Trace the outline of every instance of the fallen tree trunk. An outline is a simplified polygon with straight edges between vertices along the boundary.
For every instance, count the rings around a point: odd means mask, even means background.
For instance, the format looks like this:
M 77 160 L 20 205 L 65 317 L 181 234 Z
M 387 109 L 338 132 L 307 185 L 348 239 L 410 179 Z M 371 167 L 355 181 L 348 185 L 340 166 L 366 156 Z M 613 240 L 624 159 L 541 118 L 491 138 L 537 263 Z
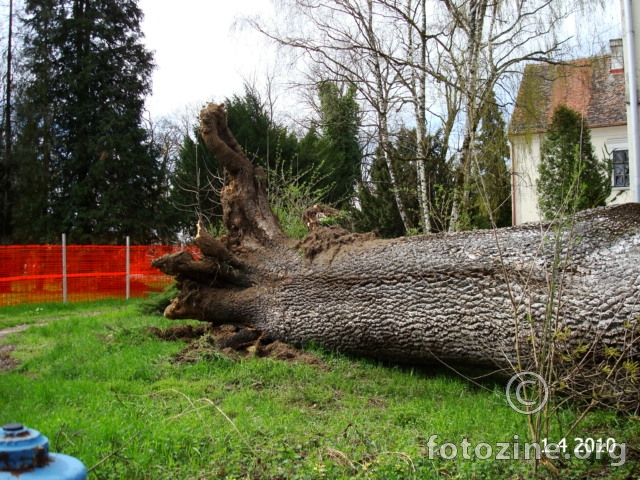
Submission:
M 534 337 L 552 328 L 552 335 L 564 332 L 567 348 L 593 343 L 596 338 L 611 346 L 623 344 L 628 323 L 640 315 L 640 204 L 630 204 L 589 211 L 555 224 L 540 224 L 504 229 L 421 236 L 386 240 L 352 234 L 336 227 L 315 227 L 300 245 L 286 238 L 268 207 L 263 172 L 250 163 L 227 128 L 224 106 L 211 104 L 201 112 L 201 132 L 207 144 L 228 171 L 231 179 L 221 194 L 228 236 L 218 240 L 200 228 L 195 242 L 205 256 L 198 260 L 185 252 L 156 259 L 153 265 L 176 278 L 181 291 L 164 313 L 169 319 L 195 319 L 215 323 L 237 323 L 252 326 L 274 339 L 295 344 L 314 342 L 346 352 L 400 362 L 422 363 L 436 361 L 501 367 L 526 366 L 533 360 Z

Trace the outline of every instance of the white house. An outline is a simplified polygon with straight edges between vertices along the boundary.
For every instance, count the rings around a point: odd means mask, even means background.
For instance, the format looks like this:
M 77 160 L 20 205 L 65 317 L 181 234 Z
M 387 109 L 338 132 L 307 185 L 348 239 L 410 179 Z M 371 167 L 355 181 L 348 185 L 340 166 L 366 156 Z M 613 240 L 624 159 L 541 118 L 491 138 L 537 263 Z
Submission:
M 586 116 L 595 152 L 602 159 L 606 158 L 612 160 L 613 170 L 611 175 L 612 193 L 608 200 L 608 205 L 633 201 L 630 189 L 629 162 L 629 146 L 627 138 L 627 104 L 625 90 L 625 77 L 622 44 L 622 40 L 611 40 L 611 54 L 576 60 L 564 65 L 530 64 L 526 66 L 515 107 L 509 126 L 509 139 L 511 144 L 513 225 L 540 220 L 536 189 L 541 142 L 556 107 L 562 103 Z

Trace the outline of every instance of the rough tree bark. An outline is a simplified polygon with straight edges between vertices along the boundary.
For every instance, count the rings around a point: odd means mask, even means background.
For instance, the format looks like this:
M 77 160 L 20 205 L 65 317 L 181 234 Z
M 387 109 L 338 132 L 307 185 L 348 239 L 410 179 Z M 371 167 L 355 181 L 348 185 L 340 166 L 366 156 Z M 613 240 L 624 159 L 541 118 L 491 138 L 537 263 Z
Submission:
M 219 240 L 200 229 L 195 241 L 204 256 L 199 260 L 184 252 L 156 259 L 154 265 L 168 275 L 175 276 L 181 291 L 164 313 L 169 318 L 250 325 L 275 339 L 291 343 L 314 342 L 346 352 L 401 362 L 424 363 L 439 361 L 477 365 L 506 367 L 518 361 L 517 345 L 526 358 L 531 330 L 553 314 L 558 321 L 554 328 L 571 330 L 570 343 L 589 342 L 599 335 L 612 345 L 622 340 L 624 322 L 636 318 L 640 313 L 640 203 L 587 211 L 561 224 L 540 224 L 504 229 L 381 240 L 369 235 L 353 235 L 336 227 L 314 228 L 300 245 L 285 237 L 268 206 L 262 171 L 251 164 L 227 128 L 224 106 L 211 104 L 200 113 L 203 138 L 229 173 L 230 181 L 221 194 L 228 235 Z

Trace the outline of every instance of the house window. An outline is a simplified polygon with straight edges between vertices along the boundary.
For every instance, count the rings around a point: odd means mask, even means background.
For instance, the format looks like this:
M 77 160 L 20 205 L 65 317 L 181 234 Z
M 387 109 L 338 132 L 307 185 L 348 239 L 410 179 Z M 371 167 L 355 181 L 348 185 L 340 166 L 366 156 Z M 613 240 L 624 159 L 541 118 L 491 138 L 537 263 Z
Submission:
M 613 188 L 624 188 L 630 186 L 629 173 L 629 161 L 628 150 L 615 150 L 612 152 L 613 180 Z

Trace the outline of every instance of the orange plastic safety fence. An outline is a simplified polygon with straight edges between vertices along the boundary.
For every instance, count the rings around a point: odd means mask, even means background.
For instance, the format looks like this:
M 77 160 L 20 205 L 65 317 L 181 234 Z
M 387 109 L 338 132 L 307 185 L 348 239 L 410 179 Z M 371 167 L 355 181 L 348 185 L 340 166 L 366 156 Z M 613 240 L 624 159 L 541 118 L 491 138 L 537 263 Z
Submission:
M 63 301 L 63 258 L 61 245 L 22 245 L 20 246 L 0 246 L 0 306 L 22 303 Z M 67 295 L 68 301 L 90 300 L 113 297 L 126 298 L 126 246 L 69 245 L 66 248 L 66 267 Z M 172 279 L 151 266 L 151 261 L 165 254 L 177 252 L 181 247 L 167 246 L 130 246 L 130 273 L 129 280 L 131 297 L 145 296 L 148 292 L 161 291 L 172 283 Z

